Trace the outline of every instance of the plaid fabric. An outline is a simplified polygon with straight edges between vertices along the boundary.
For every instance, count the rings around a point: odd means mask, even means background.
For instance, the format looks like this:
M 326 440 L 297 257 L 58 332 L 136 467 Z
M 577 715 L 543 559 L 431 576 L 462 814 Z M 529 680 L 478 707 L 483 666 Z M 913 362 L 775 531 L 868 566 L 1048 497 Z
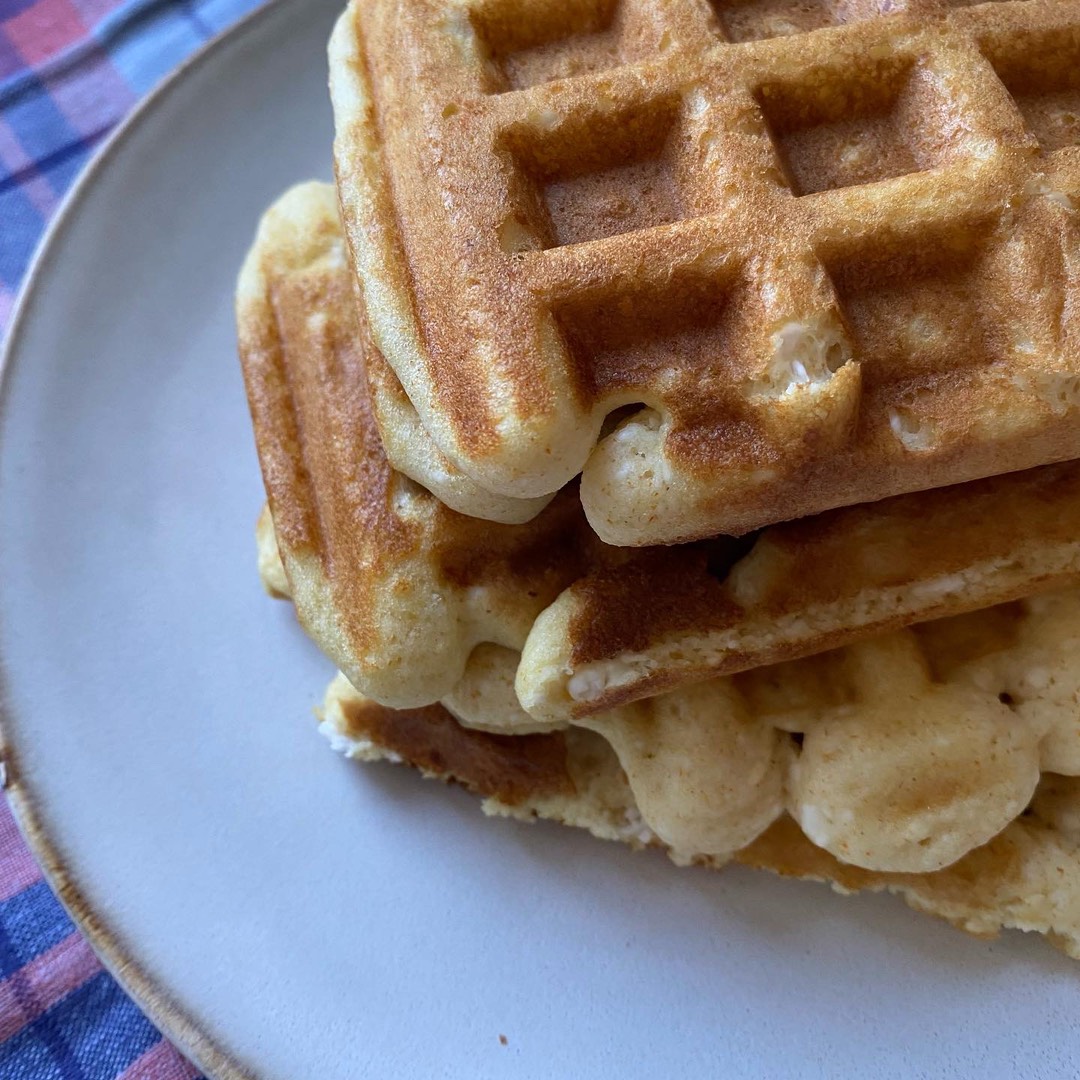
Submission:
M 192 51 L 260 2 L 255 0 L 0 0 L 0 333 L 7 324 L 17 290 L 43 228 L 68 187 L 95 148 L 138 99 Z
M 46 223 L 93 150 L 139 98 L 194 49 L 257 4 L 259 0 L 0 0 L 0 335 L 9 321 L 16 293 Z M 18 833 L 6 803 L 0 799 L 0 1079 L 5 1080 L 187 1080 L 198 1074 L 160 1035 L 100 965 L 47 886 Z
M 188 1080 L 198 1074 L 157 1031 L 99 963 L 48 887 L 18 832 L 6 802 L 0 801 L 0 1076 L 7 1080 L 108 1080 L 119 1077 L 147 1080 Z

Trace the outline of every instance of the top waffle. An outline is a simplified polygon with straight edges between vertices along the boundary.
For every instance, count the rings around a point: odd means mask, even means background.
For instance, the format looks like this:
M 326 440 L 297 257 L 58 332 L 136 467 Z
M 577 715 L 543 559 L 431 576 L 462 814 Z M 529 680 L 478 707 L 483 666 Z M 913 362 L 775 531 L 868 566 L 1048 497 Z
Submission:
M 337 123 L 336 164 L 346 229 L 376 340 L 441 450 L 484 489 L 519 498 L 551 493 L 582 469 L 582 498 L 590 523 L 607 543 L 639 545 L 749 530 L 820 510 L 1080 456 L 1080 354 L 1075 343 L 1080 236 L 1073 201 L 1080 189 L 1080 3 L 1067 0 L 967 5 L 925 0 L 557 0 L 365 0 L 342 16 L 331 43 L 331 85 Z M 630 406 L 613 429 L 604 420 Z

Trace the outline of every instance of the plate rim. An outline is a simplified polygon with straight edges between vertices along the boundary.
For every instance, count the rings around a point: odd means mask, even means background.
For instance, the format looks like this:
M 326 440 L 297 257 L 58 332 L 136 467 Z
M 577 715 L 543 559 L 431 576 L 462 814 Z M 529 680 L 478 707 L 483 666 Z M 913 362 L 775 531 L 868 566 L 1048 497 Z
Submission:
M 66 866 L 40 814 L 32 785 L 20 774 L 16 732 L 18 724 L 8 696 L 7 660 L 0 652 L 0 785 L 20 832 L 50 888 L 102 964 L 163 1035 L 200 1071 L 215 1080 L 254 1080 L 259 1075 L 200 1027 L 166 988 L 139 961 L 119 930 L 97 913 Z M 129 111 L 92 155 L 61 200 L 37 244 L 15 300 L 7 330 L 0 344 L 0 416 L 2 420 L 10 391 L 11 375 L 36 295 L 57 256 L 56 250 L 88 193 L 136 128 L 151 120 L 160 105 L 191 74 L 213 60 L 222 48 L 250 34 L 278 12 L 303 0 L 264 0 L 234 23 L 212 36 L 158 81 Z

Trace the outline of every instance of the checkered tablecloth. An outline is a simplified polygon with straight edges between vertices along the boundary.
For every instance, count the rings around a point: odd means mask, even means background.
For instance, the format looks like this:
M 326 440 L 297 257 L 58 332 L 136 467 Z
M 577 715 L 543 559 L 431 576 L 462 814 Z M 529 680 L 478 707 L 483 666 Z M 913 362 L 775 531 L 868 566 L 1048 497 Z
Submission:
M 10 318 L 16 295 L 44 227 L 89 156 L 144 93 L 194 50 L 260 2 L 256 0 L 0 0 L 0 337 Z M 100 965 L 51 892 L 18 833 L 6 803 L 0 800 L 0 1080 L 111 1080 L 116 1077 L 144 1080 L 185 1080 L 198 1074 L 159 1034 Z

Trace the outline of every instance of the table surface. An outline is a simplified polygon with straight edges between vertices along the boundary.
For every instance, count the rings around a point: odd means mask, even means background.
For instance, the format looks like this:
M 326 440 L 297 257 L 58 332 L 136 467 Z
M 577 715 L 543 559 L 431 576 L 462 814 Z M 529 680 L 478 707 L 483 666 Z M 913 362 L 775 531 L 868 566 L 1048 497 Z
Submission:
M 0 338 L 10 322 L 18 290 L 49 220 L 94 151 L 146 92 L 200 46 L 258 5 L 259 0 L 0 0 Z M 8 1080 L 109 1080 L 119 1077 L 147 1080 L 186 1080 L 197 1071 L 165 1040 L 102 967 L 49 888 L 17 829 L 6 803 L 0 800 L 0 1076 Z

